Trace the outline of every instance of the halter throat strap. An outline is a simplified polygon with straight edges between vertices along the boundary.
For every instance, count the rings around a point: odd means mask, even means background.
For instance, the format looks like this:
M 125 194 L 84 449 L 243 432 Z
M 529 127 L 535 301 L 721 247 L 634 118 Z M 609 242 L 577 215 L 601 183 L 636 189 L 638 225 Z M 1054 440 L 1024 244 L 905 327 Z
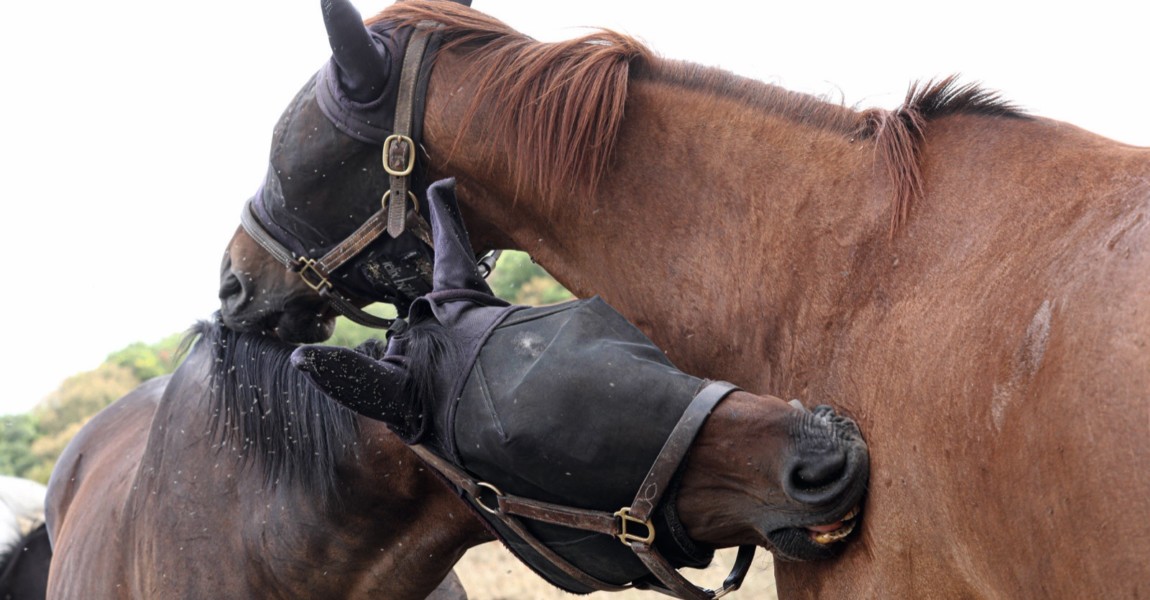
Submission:
M 719 589 L 707 589 L 696 586 L 679 573 L 671 563 L 661 555 L 654 545 L 655 529 L 651 519 L 702 425 L 718 402 L 739 387 L 727 382 L 715 381 L 707 384 L 696 394 L 666 441 L 630 505 L 613 513 L 602 511 L 582 509 L 505 494 L 492 484 L 478 481 L 465 471 L 422 445 L 411 446 L 417 454 L 481 509 L 494 516 L 542 556 L 573 579 L 589 588 L 604 591 L 618 591 L 632 586 L 607 583 L 590 575 L 560 556 L 529 531 L 520 519 L 529 519 L 613 536 L 629 547 L 662 585 L 643 582 L 633 586 L 651 589 L 688 600 L 713 600 L 739 588 L 748 571 L 755 551 L 754 545 L 741 546 L 733 568 Z

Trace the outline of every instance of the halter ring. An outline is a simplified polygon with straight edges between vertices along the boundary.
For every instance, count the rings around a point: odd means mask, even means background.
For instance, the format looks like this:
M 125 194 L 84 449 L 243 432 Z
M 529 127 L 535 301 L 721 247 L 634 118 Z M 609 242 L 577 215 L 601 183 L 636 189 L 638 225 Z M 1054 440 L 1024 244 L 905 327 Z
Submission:
M 501 514 L 501 511 L 498 506 L 498 498 L 503 496 L 503 493 L 494 485 L 484 482 L 476 482 L 477 487 L 481 489 L 476 491 L 473 497 L 474 502 L 480 506 L 484 510 L 492 514 L 497 515 Z M 482 488 L 488 490 L 496 495 L 496 507 L 492 508 L 486 505 L 482 500 L 480 495 Z
M 410 189 L 407 193 L 408 197 L 412 202 L 416 212 L 420 211 L 419 201 L 417 197 Z M 384 209 L 388 207 L 389 198 L 391 194 L 391 190 L 386 190 L 381 199 L 381 204 Z

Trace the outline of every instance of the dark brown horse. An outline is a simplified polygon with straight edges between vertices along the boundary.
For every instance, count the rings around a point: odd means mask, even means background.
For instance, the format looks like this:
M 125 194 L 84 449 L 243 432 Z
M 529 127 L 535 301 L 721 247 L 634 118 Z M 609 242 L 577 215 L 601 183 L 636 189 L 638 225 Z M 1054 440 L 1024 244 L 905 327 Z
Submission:
M 47 596 L 54 599 L 277 598 L 466 598 L 451 568 L 468 548 L 493 538 L 474 512 L 383 423 L 359 416 L 325 397 L 288 363 L 294 347 L 267 335 L 233 332 L 215 323 L 197 326 L 200 339 L 174 375 L 150 381 L 95 416 L 72 441 L 58 461 L 48 489 L 47 520 L 54 551 Z M 867 476 L 865 449 L 849 419 L 798 410 L 777 398 L 735 392 L 720 402 L 703 426 L 686 459 L 675 505 L 688 536 L 703 548 L 754 544 L 782 548 L 790 559 L 829 557 L 850 532 Z M 602 433 L 591 430 L 580 435 L 585 441 Z
M 658 59 L 632 39 L 607 32 L 556 44 L 539 44 L 474 11 L 406 2 L 385 10 L 373 23 L 440 21 L 447 39 L 430 78 L 422 142 L 431 176 L 454 175 L 476 249 L 515 248 L 527 251 L 577 295 L 600 294 L 652 336 L 683 369 L 788 397 L 832 399 L 860 421 L 873 453 L 872 487 L 863 537 L 834 562 L 776 565 L 782 597 L 1145 597 L 1150 595 L 1150 526 L 1141 518 L 1150 483 L 1150 150 L 1118 144 L 1067 124 L 1021 114 L 992 93 L 950 80 L 912 87 L 900 109 L 856 111 L 713 69 Z M 293 297 L 318 302 L 239 233 L 231 246 L 223 277 L 244 293 L 224 294 L 225 318 L 240 324 L 259 305 L 262 322 L 292 314 Z M 337 181 L 298 180 L 285 197 L 313 201 L 309 222 L 324 223 L 324 211 L 375 210 L 382 190 L 364 177 Z M 337 160 L 330 146 L 304 140 L 293 160 L 274 165 L 301 174 L 323 171 Z M 378 147 L 356 141 L 338 160 L 371 172 L 378 169 Z
M 418 466 L 418 458 L 381 424 L 357 419 L 318 392 L 288 364 L 291 347 L 264 336 L 235 333 L 213 324 L 200 324 L 202 337 L 173 375 L 151 380 L 93 417 L 76 436 L 59 459 L 49 483 L 47 517 L 54 553 L 48 591 L 49 598 L 424 598 L 467 598 L 451 567 L 465 548 L 491 538 L 437 479 Z

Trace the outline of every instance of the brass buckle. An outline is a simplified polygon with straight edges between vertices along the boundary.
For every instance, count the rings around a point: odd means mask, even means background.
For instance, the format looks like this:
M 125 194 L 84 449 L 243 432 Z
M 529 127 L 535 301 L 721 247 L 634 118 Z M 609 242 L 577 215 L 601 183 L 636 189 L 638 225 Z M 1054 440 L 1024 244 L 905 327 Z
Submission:
M 333 287 L 330 281 L 321 273 L 317 267 L 317 261 L 302 255 L 296 260 L 299 267 L 297 272 L 306 285 L 318 293 L 323 293 L 324 291 Z
M 501 514 L 497 504 L 495 508 L 488 507 L 482 500 L 478 490 L 474 496 L 474 501 L 484 510 L 494 515 Z M 494 485 L 484 482 L 478 482 L 476 487 L 488 490 L 495 494 L 497 503 L 498 497 L 503 496 L 503 493 Z
M 408 190 L 407 195 L 412 202 L 416 212 L 420 211 L 419 201 L 416 195 L 412 191 Z M 389 198 L 391 194 L 391 190 L 386 190 L 381 199 L 381 204 L 384 209 L 386 209 L 389 202 Z
M 655 538 L 655 530 L 650 520 L 641 520 L 630 516 L 630 507 L 624 507 L 614 513 L 614 516 L 620 519 L 619 527 L 620 533 L 616 536 L 624 543 L 638 542 L 650 546 Z M 636 534 L 628 532 L 628 523 L 639 524 L 647 528 L 647 533 L 646 537 L 641 537 Z
M 390 175 L 400 177 L 408 176 L 413 172 L 415 161 L 415 143 L 410 137 L 398 134 L 394 134 L 387 137 L 384 141 L 382 153 L 382 161 L 384 170 Z M 404 166 L 398 169 L 394 168 L 390 165 L 390 160 L 393 156 L 404 158 Z M 406 144 L 406 151 L 404 154 L 402 148 L 398 149 L 402 154 L 393 154 L 393 143 L 400 142 Z

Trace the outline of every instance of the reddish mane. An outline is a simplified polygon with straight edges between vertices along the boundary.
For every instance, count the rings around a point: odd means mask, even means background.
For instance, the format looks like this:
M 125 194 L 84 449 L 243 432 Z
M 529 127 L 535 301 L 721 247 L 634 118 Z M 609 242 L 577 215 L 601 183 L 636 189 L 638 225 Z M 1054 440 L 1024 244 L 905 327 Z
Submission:
M 493 147 L 512 148 L 519 165 L 516 189 L 538 188 L 545 202 L 554 203 L 568 197 L 591 197 L 610 164 L 624 111 L 630 77 L 664 81 L 693 89 L 704 89 L 792 119 L 839 131 L 846 137 L 875 140 L 877 157 L 888 174 L 892 187 L 891 235 L 908 217 L 912 203 L 921 196 L 923 186 L 919 157 L 926 123 L 933 118 L 960 113 L 1012 117 L 1022 116 L 1020 111 L 997 95 L 974 84 L 960 85 L 954 76 L 910 86 L 904 104 L 896 110 L 870 109 L 860 112 L 818 98 L 697 64 L 660 59 L 633 37 L 602 30 L 575 39 L 552 43 L 541 43 L 484 14 L 450 3 L 413 0 L 393 5 L 367 22 L 388 20 L 411 26 L 427 19 L 442 24 L 445 50 L 467 48 L 478 90 L 460 129 L 460 137 L 468 130 L 485 98 L 498 98 L 501 106 L 483 129 L 493 140 Z

